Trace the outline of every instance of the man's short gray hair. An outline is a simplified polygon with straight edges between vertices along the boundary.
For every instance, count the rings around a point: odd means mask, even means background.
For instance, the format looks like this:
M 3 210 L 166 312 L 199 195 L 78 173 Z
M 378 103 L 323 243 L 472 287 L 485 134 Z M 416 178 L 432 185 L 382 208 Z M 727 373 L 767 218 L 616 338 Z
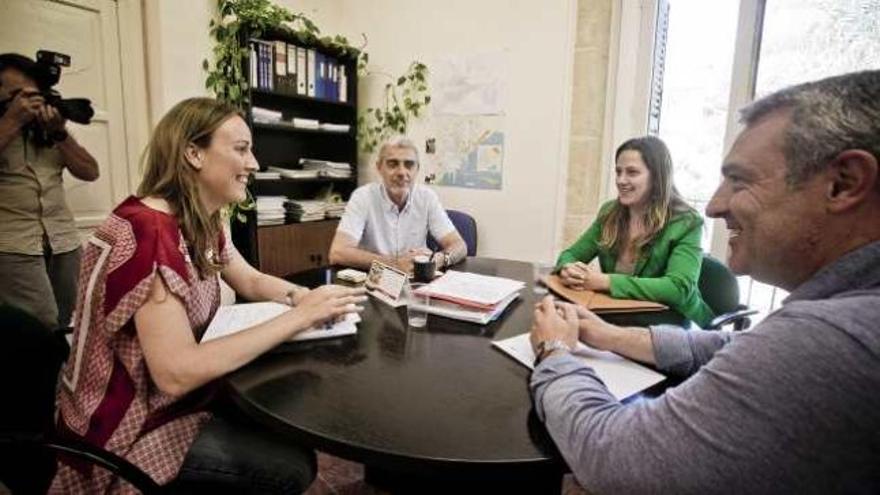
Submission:
M 880 69 L 846 74 L 801 84 L 786 88 L 758 100 L 741 110 L 741 122 L 749 126 L 778 111 L 790 111 L 790 123 L 785 132 L 783 149 L 787 164 L 786 180 L 791 187 L 797 185 L 821 171 L 830 160 L 845 150 L 856 149 L 867 151 L 880 161 Z
M 390 148 L 404 148 L 412 150 L 415 155 L 416 163 L 419 164 L 419 154 L 418 149 L 410 139 L 404 136 L 395 136 L 385 141 L 379 149 L 378 159 L 378 163 L 382 164 Z

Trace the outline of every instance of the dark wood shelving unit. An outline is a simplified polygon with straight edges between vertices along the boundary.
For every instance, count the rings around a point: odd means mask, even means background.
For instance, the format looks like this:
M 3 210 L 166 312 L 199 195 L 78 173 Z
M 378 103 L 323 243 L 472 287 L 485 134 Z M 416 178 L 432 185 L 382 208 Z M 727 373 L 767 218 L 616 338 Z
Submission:
M 356 59 L 352 57 L 345 58 L 316 46 L 306 45 L 281 33 L 262 36 L 262 40 L 271 42 L 279 40 L 335 57 L 346 68 L 348 102 L 342 102 L 257 88 L 252 83 L 248 96 L 247 117 L 252 130 L 254 151 L 263 172 L 269 167 L 299 168 L 299 160 L 303 158 L 350 163 L 353 175 L 349 178 L 322 177 L 301 179 L 288 178 L 252 180 L 249 189 L 253 196 L 268 195 L 282 195 L 295 199 L 311 199 L 329 187 L 347 201 L 357 185 L 357 163 L 356 110 L 357 82 Z M 314 268 L 328 265 L 328 251 L 339 219 L 266 226 L 257 226 L 255 211 L 246 212 L 246 223 L 232 221 L 233 242 L 245 258 L 261 271 L 283 277 Z M 287 123 L 282 124 L 254 122 L 251 110 L 254 106 L 280 112 L 284 121 L 300 118 L 313 119 L 325 123 L 350 125 L 350 131 L 344 132 L 299 128 Z M 249 62 L 246 58 L 244 68 L 249 75 Z

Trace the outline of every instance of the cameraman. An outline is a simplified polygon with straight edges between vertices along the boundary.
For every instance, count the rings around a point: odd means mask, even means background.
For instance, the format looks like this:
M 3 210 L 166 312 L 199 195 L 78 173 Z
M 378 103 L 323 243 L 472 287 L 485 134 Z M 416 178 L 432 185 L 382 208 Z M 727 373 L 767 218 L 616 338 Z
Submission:
M 95 181 L 99 174 L 97 162 L 66 130 L 66 121 L 55 107 L 46 104 L 42 93 L 50 89 L 40 84 L 39 68 L 34 60 L 18 54 L 7 53 L 0 55 L 0 179 L 0 272 L 5 277 L 0 286 L 0 303 L 18 307 L 29 312 L 51 328 L 67 326 L 75 303 L 80 256 L 80 239 L 73 217 L 66 203 L 61 173 L 65 167 L 77 178 L 86 181 Z

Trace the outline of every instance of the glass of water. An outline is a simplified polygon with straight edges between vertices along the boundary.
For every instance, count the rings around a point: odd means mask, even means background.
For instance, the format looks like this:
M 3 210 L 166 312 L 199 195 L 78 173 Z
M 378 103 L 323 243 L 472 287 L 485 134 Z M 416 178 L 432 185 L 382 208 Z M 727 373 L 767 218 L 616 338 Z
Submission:
M 425 327 L 427 322 L 428 308 L 430 304 L 430 297 L 425 293 L 419 293 L 418 290 L 428 284 L 413 282 L 408 285 L 406 293 L 407 315 L 408 323 L 409 327 L 418 328 Z
M 533 263 L 533 292 L 542 295 L 549 293 L 547 287 L 543 281 L 552 274 L 556 264 L 540 261 Z

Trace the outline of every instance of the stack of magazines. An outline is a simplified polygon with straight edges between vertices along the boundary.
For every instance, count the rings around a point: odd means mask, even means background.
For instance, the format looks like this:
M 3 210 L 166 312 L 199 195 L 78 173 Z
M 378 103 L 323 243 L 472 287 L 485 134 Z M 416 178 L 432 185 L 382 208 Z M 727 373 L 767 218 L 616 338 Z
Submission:
M 428 306 L 422 307 L 429 313 L 450 318 L 484 324 L 497 319 L 518 296 L 524 286 L 523 282 L 511 279 L 450 270 L 441 277 L 418 289 L 417 292 L 426 294 L 431 298 Z

